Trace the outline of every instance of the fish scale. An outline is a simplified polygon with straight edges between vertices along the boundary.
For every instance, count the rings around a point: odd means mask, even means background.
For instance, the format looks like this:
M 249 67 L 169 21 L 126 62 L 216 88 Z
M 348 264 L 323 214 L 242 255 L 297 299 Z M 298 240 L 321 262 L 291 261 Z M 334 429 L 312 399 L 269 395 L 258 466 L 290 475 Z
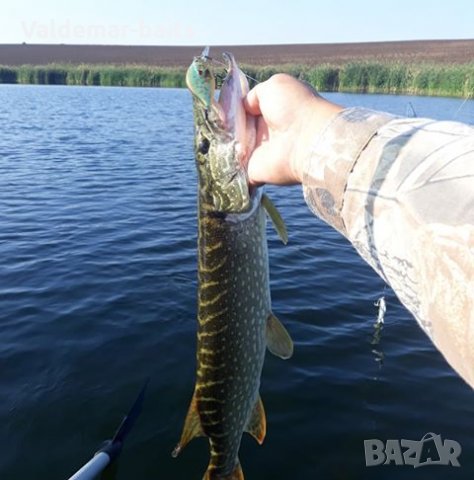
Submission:
M 229 474 L 234 469 L 242 433 L 247 423 L 248 413 L 254 406 L 258 392 L 265 350 L 264 325 L 270 310 L 270 303 L 267 278 L 269 269 L 263 268 L 257 277 L 253 276 L 248 277 L 242 267 L 242 261 L 258 265 L 258 248 L 248 249 L 248 245 L 265 241 L 265 217 L 259 205 L 244 226 L 231 223 L 218 216 L 210 217 L 205 227 L 200 229 L 199 244 L 199 284 L 216 283 L 212 288 L 200 289 L 198 308 L 198 326 L 196 402 L 204 434 L 211 439 L 211 457 L 210 468 L 217 474 Z M 211 414 L 204 413 L 212 402 L 208 399 L 218 399 Z M 256 293 L 253 304 L 248 303 L 252 289 Z M 221 244 L 221 248 L 211 249 L 217 243 Z M 200 211 L 200 217 L 206 216 L 206 212 Z M 235 404 L 241 405 L 240 409 L 235 410 Z
M 240 156 L 244 150 L 237 126 L 229 131 L 229 123 L 221 120 L 226 111 L 213 100 L 214 85 L 210 59 L 206 55 L 196 58 L 188 71 L 187 82 L 193 94 L 195 125 L 195 148 L 199 182 L 198 195 L 198 319 L 195 387 L 180 441 L 172 454 L 176 456 L 194 436 L 207 436 L 210 444 L 210 460 L 204 479 L 244 479 L 238 456 L 243 431 L 248 431 L 262 444 L 266 430 L 266 420 L 259 393 L 260 381 L 266 348 L 282 358 L 291 356 L 293 348 L 289 335 L 271 311 L 265 209 L 286 240 L 284 224 L 273 206 L 258 188 L 250 195 Z M 227 104 L 234 108 L 242 108 L 240 84 L 241 78 L 233 57 L 229 53 L 229 71 L 223 86 Z M 245 115 L 242 111 L 227 117 L 243 119 Z

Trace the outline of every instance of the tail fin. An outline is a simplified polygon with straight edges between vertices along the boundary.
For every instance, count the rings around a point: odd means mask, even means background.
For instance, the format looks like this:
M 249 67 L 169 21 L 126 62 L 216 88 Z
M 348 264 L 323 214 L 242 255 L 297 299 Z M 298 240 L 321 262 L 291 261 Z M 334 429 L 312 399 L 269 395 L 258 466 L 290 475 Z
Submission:
M 202 480 L 217 480 L 215 479 L 224 480 L 244 480 L 244 475 L 240 463 L 238 462 L 233 471 L 228 475 L 216 475 L 213 470 L 212 467 L 208 467 L 208 468 Z

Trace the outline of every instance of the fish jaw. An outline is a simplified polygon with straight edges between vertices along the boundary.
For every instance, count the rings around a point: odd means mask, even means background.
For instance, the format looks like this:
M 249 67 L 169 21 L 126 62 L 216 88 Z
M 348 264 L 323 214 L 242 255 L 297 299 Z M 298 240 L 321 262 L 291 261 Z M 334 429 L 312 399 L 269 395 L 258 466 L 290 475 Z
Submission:
M 237 64 L 232 54 L 228 53 L 222 54 L 227 62 L 227 74 L 220 91 L 218 102 L 223 111 L 224 117 L 224 123 L 226 130 L 234 133 L 234 137 L 239 141 L 242 139 L 245 131 L 245 113 L 242 102 L 244 97 L 243 89 L 246 79 Z M 244 78 L 244 85 L 242 85 L 241 74 Z
M 228 72 L 221 89 L 218 102 L 223 120 L 224 128 L 231 133 L 235 141 L 235 147 L 238 163 L 242 169 L 247 170 L 248 159 L 255 145 L 256 129 L 255 118 L 247 114 L 243 105 L 243 101 L 249 90 L 249 86 L 247 78 L 238 66 L 233 55 L 225 52 L 223 55 L 227 63 L 228 68 Z

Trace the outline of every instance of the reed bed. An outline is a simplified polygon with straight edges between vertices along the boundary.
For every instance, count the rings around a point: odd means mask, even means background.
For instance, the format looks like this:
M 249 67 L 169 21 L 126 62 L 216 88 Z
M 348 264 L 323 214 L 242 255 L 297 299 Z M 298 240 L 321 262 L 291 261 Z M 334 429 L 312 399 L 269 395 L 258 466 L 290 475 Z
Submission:
M 253 79 L 251 83 L 262 82 L 278 72 L 284 72 L 306 81 L 320 91 L 406 94 L 461 97 L 466 98 L 474 96 L 474 63 L 466 64 L 400 63 L 382 62 L 357 62 L 340 65 L 323 64 L 311 67 L 297 64 L 290 64 L 261 66 L 243 65 L 243 70 Z M 132 65 L 94 65 L 50 64 L 43 66 L 30 65 L 12 66 L 0 66 L 0 83 L 67 85 L 133 86 L 136 87 L 185 87 L 185 68 Z
M 68 65 L 50 64 L 45 66 L 25 65 L 16 67 L 8 66 L 0 66 L 0 83 L 36 84 L 55 85 L 81 85 L 114 86 L 159 87 L 185 87 L 184 77 L 185 69 L 174 68 L 142 66 L 129 65 L 125 66 L 103 65 Z

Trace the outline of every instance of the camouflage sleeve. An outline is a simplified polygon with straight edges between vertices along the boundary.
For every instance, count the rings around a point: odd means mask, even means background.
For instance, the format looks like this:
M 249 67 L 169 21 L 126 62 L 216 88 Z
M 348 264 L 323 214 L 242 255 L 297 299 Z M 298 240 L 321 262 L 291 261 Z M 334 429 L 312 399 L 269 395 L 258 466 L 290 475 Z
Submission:
M 395 117 L 361 108 L 350 108 L 335 116 L 318 138 L 304 168 L 303 186 L 305 198 L 312 211 L 348 238 L 359 253 L 392 288 L 450 364 L 474 388 L 474 128 L 460 123 Z

